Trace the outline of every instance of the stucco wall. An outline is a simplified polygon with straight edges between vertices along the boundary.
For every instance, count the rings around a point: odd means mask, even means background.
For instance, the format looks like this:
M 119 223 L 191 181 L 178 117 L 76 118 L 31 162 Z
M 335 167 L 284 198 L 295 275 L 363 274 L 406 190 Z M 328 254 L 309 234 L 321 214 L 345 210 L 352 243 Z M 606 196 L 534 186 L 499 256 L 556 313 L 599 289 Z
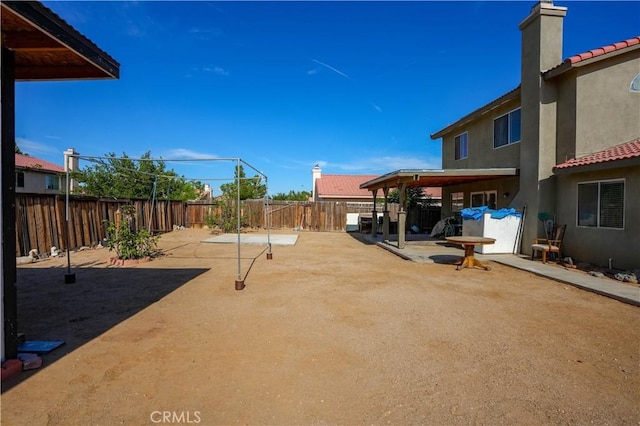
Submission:
M 30 170 L 16 170 L 24 172 L 24 187 L 16 187 L 16 192 L 19 193 L 60 194 L 64 184 L 63 180 L 58 176 L 60 189 L 54 190 L 46 189 L 46 184 L 47 176 L 56 176 L 55 174 L 51 173 L 28 171 Z
M 631 81 L 640 71 L 640 49 L 632 52 L 586 66 L 577 69 L 576 94 L 576 156 L 578 157 L 605 149 L 608 147 L 627 142 L 640 136 L 640 93 L 633 93 L 629 91 Z
M 494 119 L 520 107 L 519 97 L 491 111 L 480 118 L 448 134 L 443 137 L 442 154 L 443 158 L 442 163 L 445 169 L 489 168 L 512 167 L 519 167 L 520 155 L 520 144 L 516 143 L 493 149 Z M 468 132 L 468 157 L 460 160 L 455 160 L 455 137 L 465 132 Z
M 640 209 L 640 198 L 637 193 L 640 186 L 640 164 L 637 165 L 609 170 L 587 172 L 557 176 L 559 188 L 557 199 L 557 223 L 567 225 L 563 251 L 565 256 L 571 256 L 574 260 L 588 262 L 603 266 L 607 266 L 610 257 L 614 267 L 632 270 L 640 267 L 640 220 L 638 220 Z M 625 206 L 624 229 L 612 229 L 577 227 L 577 183 L 625 178 Z

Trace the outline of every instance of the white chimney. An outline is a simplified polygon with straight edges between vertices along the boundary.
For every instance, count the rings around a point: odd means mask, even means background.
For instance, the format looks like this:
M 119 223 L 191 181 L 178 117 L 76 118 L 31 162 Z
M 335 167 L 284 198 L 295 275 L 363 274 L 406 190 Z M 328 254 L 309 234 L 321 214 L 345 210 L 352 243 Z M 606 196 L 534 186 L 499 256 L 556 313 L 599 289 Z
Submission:
M 75 148 L 68 148 L 64 153 L 64 168 L 65 172 L 71 172 L 75 171 L 79 169 L 79 159 L 77 156 L 80 154 L 73 149 Z M 72 193 L 74 189 L 74 179 L 70 178 L 69 189 Z
M 317 201 L 316 180 L 321 178 L 321 170 L 318 164 L 316 164 L 314 168 L 312 170 L 312 200 Z

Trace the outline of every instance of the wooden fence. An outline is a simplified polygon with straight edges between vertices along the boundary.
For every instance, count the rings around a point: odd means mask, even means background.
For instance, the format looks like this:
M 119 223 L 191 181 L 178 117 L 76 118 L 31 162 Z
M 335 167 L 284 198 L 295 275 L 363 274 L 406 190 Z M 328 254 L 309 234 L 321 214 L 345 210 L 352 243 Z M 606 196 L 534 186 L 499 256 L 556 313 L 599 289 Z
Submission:
M 25 256 L 32 248 L 41 253 L 49 252 L 52 246 L 62 249 L 96 245 L 106 237 L 105 221 L 115 222 L 117 210 L 124 205 L 133 205 L 136 212 L 134 223 L 136 229 L 149 228 L 154 232 L 168 232 L 179 226 L 190 228 L 201 228 L 205 226 L 207 216 L 219 209 L 214 202 L 192 202 L 137 200 L 117 200 L 78 196 L 69 196 L 69 228 L 68 239 L 66 233 L 65 197 L 61 195 L 16 193 L 16 256 Z M 371 214 L 371 206 L 354 203 L 338 202 L 287 202 L 275 201 L 269 203 L 268 216 L 264 200 L 248 200 L 242 202 L 242 214 L 246 224 L 253 228 L 266 228 L 268 218 L 270 229 L 301 229 L 315 231 L 345 231 L 347 213 L 360 213 Z M 421 212 L 413 213 L 410 210 L 408 224 L 417 224 L 424 230 L 425 223 L 433 221 L 434 214 Z M 397 221 L 398 204 L 389 204 L 391 221 Z M 382 206 L 377 206 L 378 211 L 382 212 Z
M 186 209 L 185 203 L 176 201 L 124 200 L 102 199 L 92 197 L 70 196 L 69 205 L 69 226 L 68 237 L 66 230 L 66 205 L 64 196 L 43 194 L 22 194 L 16 194 L 16 256 L 26 256 L 30 250 L 35 249 L 40 253 L 49 252 L 53 246 L 62 249 L 96 245 L 106 237 L 106 221 L 115 222 L 116 212 L 122 205 L 133 205 L 135 209 L 134 225 L 136 229 L 149 228 L 155 232 L 166 232 L 172 230 L 174 225 L 184 226 Z

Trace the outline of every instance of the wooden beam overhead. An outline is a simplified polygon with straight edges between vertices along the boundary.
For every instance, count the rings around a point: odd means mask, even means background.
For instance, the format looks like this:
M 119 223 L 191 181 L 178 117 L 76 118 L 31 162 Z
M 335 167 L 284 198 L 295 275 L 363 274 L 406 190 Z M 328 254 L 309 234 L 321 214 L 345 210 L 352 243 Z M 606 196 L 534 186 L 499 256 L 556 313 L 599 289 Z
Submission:
M 4 46 L 10 50 L 19 51 L 63 50 L 67 50 L 67 47 L 41 33 L 33 31 L 12 31 L 10 32 L 3 32 L 4 40 Z
M 16 80 L 48 80 L 105 79 L 119 78 L 119 63 L 49 9 L 37 1 L 1 0 L 0 7 L 2 11 L 0 15 L 2 36 L 0 39 L 3 47 L 15 52 Z M 95 68 L 91 72 L 88 68 Z
M 15 77 L 16 81 L 49 80 L 66 80 L 89 79 L 100 79 L 109 78 L 109 76 L 100 70 L 92 66 L 88 65 L 72 66 L 74 65 L 65 65 L 61 66 L 16 66 L 15 71 Z

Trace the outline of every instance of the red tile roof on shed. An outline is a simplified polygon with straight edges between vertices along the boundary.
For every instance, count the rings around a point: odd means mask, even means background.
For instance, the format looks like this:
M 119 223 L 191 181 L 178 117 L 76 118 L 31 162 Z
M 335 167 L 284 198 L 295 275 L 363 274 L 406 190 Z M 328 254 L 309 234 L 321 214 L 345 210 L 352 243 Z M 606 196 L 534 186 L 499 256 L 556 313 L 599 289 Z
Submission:
M 588 59 L 603 55 L 608 53 L 626 48 L 635 45 L 640 44 L 640 35 L 632 38 L 608 45 L 575 55 L 568 58 L 564 61 L 574 64 L 582 61 Z
M 555 169 L 563 169 L 571 167 L 581 166 L 607 162 L 638 157 L 640 157 L 640 139 L 639 139 L 612 147 L 602 151 L 578 158 L 569 160 L 556 166 Z
M 47 161 L 34 157 L 26 155 L 19 154 L 15 154 L 15 164 L 16 168 L 21 168 L 38 169 L 38 170 L 55 172 L 64 173 L 65 171 L 63 167 Z

